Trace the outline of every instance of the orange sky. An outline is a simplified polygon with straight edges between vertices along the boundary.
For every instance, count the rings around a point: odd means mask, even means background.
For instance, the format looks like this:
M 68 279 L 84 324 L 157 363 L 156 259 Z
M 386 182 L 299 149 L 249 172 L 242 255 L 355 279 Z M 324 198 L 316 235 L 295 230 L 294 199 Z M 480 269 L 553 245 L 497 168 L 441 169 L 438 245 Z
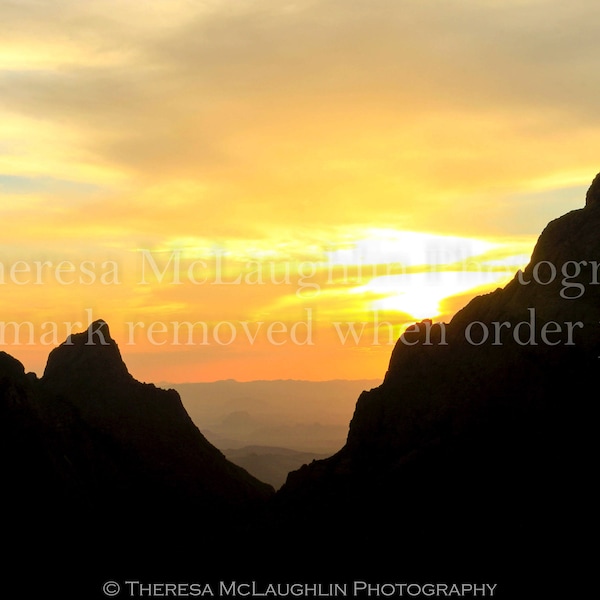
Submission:
M 425 317 L 445 321 L 473 295 L 502 285 L 527 261 L 538 234 L 549 220 L 583 205 L 585 190 L 598 170 L 600 45 L 596 29 L 600 8 L 593 0 L 566 3 L 544 0 L 435 2 L 354 1 L 232 1 L 192 3 L 182 0 L 3 2 L 0 6 L 3 34 L 0 43 L 0 346 L 40 375 L 50 348 L 93 318 L 106 318 L 133 375 L 144 381 L 383 378 L 393 343 L 406 325 Z

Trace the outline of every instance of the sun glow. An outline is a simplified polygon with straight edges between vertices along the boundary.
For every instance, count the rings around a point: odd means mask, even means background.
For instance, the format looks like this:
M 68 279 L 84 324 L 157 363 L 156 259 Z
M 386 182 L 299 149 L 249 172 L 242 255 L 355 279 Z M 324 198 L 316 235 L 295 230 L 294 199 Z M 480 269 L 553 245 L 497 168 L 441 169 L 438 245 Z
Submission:
M 574 36 L 561 36 L 535 13 L 507 5 L 499 12 L 488 3 L 407 3 L 298 2 L 292 7 L 272 1 L 191 3 L 186 0 L 149 0 L 145 3 L 56 1 L 59 3 L 1 2 L 0 79 L 0 217 L 4 225 L 0 248 L 5 280 L 0 281 L 0 313 L 8 325 L 4 351 L 22 357 L 28 369 L 42 371 L 48 348 L 28 343 L 29 324 L 86 322 L 88 311 L 108 321 L 117 340 L 128 340 L 126 322 L 147 324 L 137 332 L 172 330 L 172 322 L 206 323 L 222 342 L 239 332 L 231 344 L 153 345 L 146 334 L 126 349 L 131 366 L 140 379 L 379 377 L 389 359 L 389 349 L 372 345 L 376 318 L 393 325 L 393 334 L 418 319 L 447 320 L 475 295 L 502 285 L 527 263 L 539 232 L 550 220 L 582 206 L 587 183 L 597 171 L 599 129 L 594 66 L 598 61 L 592 10 L 571 13 Z M 315 345 L 298 346 L 278 332 L 309 320 Z M 115 264 L 115 277 L 89 276 L 89 265 Z M 563 24 L 564 9 L 558 3 L 547 23 Z M 342 343 L 333 328 L 336 322 L 345 334 L 357 327 Z M 272 331 L 275 344 L 258 343 L 264 332 Z M 23 322 L 21 344 L 11 334 Z
M 449 264 L 463 261 L 488 251 L 499 246 L 499 244 L 481 239 L 414 231 L 376 228 L 371 228 L 364 230 L 348 231 L 345 236 L 347 241 L 340 235 L 341 241 L 327 253 L 328 261 L 333 264 L 364 265 L 394 265 L 402 267 Z
M 450 297 L 472 291 L 481 293 L 505 283 L 506 276 L 492 272 L 432 271 L 404 275 L 375 278 L 363 287 L 355 290 L 356 293 L 376 294 L 379 298 L 370 302 L 370 310 L 376 310 L 395 311 L 408 314 L 418 320 L 428 318 L 434 319 L 442 314 L 441 302 Z
M 514 274 L 518 268 L 526 264 L 528 255 L 522 252 L 523 246 L 501 241 L 486 240 L 409 231 L 379 230 L 375 232 L 370 231 L 360 240 L 331 252 L 328 257 L 334 265 L 344 265 L 347 273 L 353 272 L 361 275 L 357 285 L 350 290 L 365 311 L 391 311 L 411 316 L 415 319 L 434 318 L 443 314 L 442 304 L 445 299 L 470 292 L 483 292 L 505 284 Z

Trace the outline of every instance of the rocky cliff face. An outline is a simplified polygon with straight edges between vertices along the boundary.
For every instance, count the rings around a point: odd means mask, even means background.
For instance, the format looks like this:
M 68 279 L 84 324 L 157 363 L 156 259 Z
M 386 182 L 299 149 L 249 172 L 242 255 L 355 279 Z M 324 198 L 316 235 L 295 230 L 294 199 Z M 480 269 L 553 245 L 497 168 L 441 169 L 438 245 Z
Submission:
M 72 590 L 76 597 L 94 597 L 101 587 L 90 584 L 128 567 L 132 573 L 153 572 L 169 564 L 182 566 L 185 560 L 209 564 L 218 559 L 218 541 L 241 531 L 274 490 L 229 461 L 206 440 L 188 416 L 177 393 L 137 381 L 129 374 L 106 323 L 98 320 L 85 332 L 72 336 L 51 352 L 43 377 L 25 373 L 23 365 L 6 353 L 0 353 L 0 468 L 3 477 L 4 543 L 10 550 L 10 574 L 19 573 L 13 597 L 33 597 L 35 584 L 47 591 L 55 578 L 65 599 Z M 32 580 L 26 576 L 29 571 L 38 575 Z M 80 577 L 84 588 L 77 588 Z
M 138 493 L 132 485 L 132 501 L 155 502 L 158 496 L 163 507 L 175 502 L 178 512 L 187 504 L 211 523 L 214 519 L 210 512 L 203 509 L 209 506 L 214 510 L 230 506 L 238 507 L 266 497 L 272 492 L 270 486 L 263 484 L 225 459 L 224 455 L 207 441 L 187 414 L 176 391 L 163 389 L 136 381 L 129 373 L 105 322 L 97 320 L 86 332 L 74 335 L 50 354 L 45 371 L 39 383 L 39 390 L 49 403 L 58 401 L 72 406 L 82 420 L 99 434 L 107 437 L 128 456 L 133 475 L 143 472 L 139 498 L 135 497 Z M 120 497 L 119 501 L 122 511 L 124 501 Z
M 496 577 L 526 575 L 529 582 L 545 583 L 527 562 L 530 555 L 550 569 L 565 569 L 569 547 L 573 548 L 579 528 L 586 527 L 585 509 L 593 466 L 591 422 L 600 356 L 600 177 L 596 177 L 587 195 L 586 207 L 572 212 L 550 223 L 539 238 L 528 267 L 504 288 L 474 299 L 447 324 L 417 323 L 394 348 L 383 385 L 360 395 L 350 426 L 346 445 L 334 456 L 291 473 L 276 499 L 283 518 L 293 513 L 300 529 L 288 522 L 289 530 L 308 539 L 318 534 L 339 541 L 338 550 L 359 568 L 389 569 L 410 565 L 423 573 L 434 571 Z M 386 539 L 396 544 L 393 556 L 386 549 Z

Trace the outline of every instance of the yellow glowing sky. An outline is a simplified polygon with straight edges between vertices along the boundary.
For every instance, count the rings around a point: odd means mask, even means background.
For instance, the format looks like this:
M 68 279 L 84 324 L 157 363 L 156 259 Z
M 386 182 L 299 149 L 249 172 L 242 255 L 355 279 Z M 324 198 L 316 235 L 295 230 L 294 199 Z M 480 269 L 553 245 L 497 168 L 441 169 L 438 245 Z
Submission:
M 482 0 L 440 1 L 356 0 L 315 1 L 63 0 L 48 2 L 0 0 L 0 264 L 0 346 L 40 375 L 51 347 L 95 318 L 106 318 L 133 375 L 145 381 L 382 378 L 395 340 L 406 325 L 426 317 L 446 321 L 473 296 L 504 284 L 529 258 L 536 237 L 549 220 L 583 205 L 585 191 L 599 168 L 600 42 L 597 34 L 600 6 L 595 0 Z

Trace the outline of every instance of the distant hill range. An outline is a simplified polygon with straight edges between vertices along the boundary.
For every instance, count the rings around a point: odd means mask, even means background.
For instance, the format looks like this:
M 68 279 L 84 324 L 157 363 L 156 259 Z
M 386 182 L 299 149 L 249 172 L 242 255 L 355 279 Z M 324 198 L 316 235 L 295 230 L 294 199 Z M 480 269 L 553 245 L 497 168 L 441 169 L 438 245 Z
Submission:
M 277 490 L 286 482 L 289 473 L 298 469 L 302 466 L 327 457 L 327 455 L 296 451 L 292 449 L 269 446 L 246 446 L 241 448 L 227 449 L 223 451 L 228 460 L 242 467 L 257 478 L 271 485 Z
M 380 380 L 339 380 L 317 381 L 279 380 L 240 382 L 231 380 L 196 383 L 172 383 L 160 384 L 178 391 L 189 415 L 211 442 L 221 449 L 238 448 L 249 445 L 285 447 L 303 452 L 322 454 L 332 454 L 344 445 L 357 396 L 363 391 L 371 389 L 381 384 Z
M 286 380 L 239 382 L 231 380 L 204 383 L 162 384 L 179 392 L 183 404 L 191 418 L 210 442 L 224 453 L 229 460 L 241 466 L 257 478 L 279 488 L 286 480 L 288 473 L 313 460 L 332 455 L 344 445 L 348 432 L 348 427 L 358 395 L 379 385 L 382 380 L 351 380 L 308 381 Z
M 105 323 L 99 320 L 52 351 L 42 378 L 26 373 L 22 365 L 8 354 L 0 353 L 0 465 L 3 476 L 3 541 L 6 549 L 4 590 L 11 598 L 54 597 L 101 598 L 103 580 L 204 581 L 211 579 L 282 581 L 464 582 L 496 584 L 495 598 L 585 597 L 592 588 L 583 586 L 591 572 L 592 484 L 597 468 L 596 405 L 600 354 L 600 174 L 587 192 L 586 206 L 551 222 L 540 236 L 529 265 L 504 288 L 474 299 L 447 324 L 422 321 L 397 342 L 382 384 L 359 394 L 344 445 L 331 456 L 294 470 L 278 492 L 230 461 L 204 437 L 185 410 L 178 393 L 133 380 Z M 249 419 L 235 410 L 229 413 L 230 428 Z

